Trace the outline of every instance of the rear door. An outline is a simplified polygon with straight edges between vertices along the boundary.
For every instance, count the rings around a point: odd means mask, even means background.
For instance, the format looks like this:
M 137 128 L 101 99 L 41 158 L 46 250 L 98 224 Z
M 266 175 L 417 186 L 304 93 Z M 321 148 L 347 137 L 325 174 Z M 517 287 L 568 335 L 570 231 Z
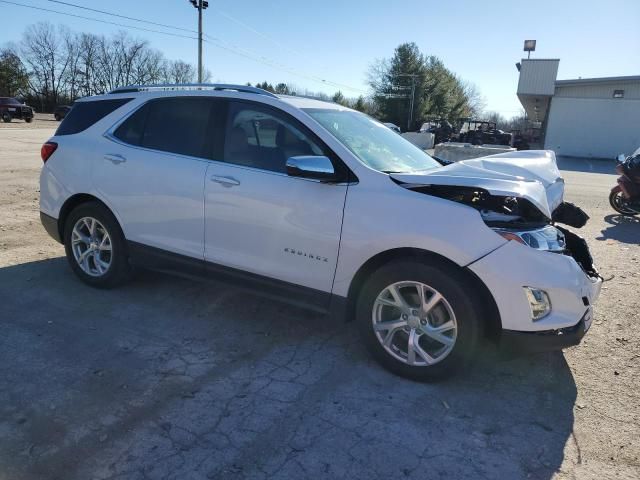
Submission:
M 149 100 L 112 131 L 101 144 L 100 156 L 94 174 L 94 186 L 120 219 L 127 240 L 202 260 L 204 248 L 203 184 L 208 162 L 204 157 L 208 156 L 209 142 L 207 133 L 211 128 L 212 99 L 200 97 L 176 97 Z
M 215 155 L 207 170 L 205 186 L 205 259 L 209 262 L 257 274 L 323 292 L 331 292 L 338 252 L 343 210 L 347 188 L 347 184 L 328 184 L 313 180 L 291 177 L 286 174 L 285 163 L 288 157 L 299 155 L 331 155 L 326 146 L 298 121 L 280 110 L 256 102 L 230 101 L 228 109 L 223 147 Z

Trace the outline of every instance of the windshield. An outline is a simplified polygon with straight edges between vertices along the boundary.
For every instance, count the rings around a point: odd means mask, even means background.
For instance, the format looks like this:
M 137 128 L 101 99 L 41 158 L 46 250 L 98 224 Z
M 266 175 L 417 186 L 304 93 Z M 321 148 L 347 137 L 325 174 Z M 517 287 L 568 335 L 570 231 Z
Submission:
M 7 105 L 22 105 L 21 103 L 14 98 L 6 97 L 4 98 L 0 98 L 0 104 Z
M 303 109 L 316 120 L 352 152 L 366 165 L 376 170 L 387 173 L 402 173 L 420 170 L 432 169 L 441 166 L 438 162 L 383 124 L 362 113 L 352 111 L 332 109 Z

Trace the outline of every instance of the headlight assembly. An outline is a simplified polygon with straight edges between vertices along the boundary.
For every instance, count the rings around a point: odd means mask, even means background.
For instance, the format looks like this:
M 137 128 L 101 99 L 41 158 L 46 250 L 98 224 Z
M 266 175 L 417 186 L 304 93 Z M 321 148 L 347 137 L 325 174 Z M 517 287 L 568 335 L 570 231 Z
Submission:
M 561 231 L 550 225 L 541 228 L 528 230 L 520 230 L 501 228 L 493 228 L 494 231 L 506 239 L 518 242 L 538 250 L 554 252 L 563 252 L 565 249 L 565 240 L 564 235 Z

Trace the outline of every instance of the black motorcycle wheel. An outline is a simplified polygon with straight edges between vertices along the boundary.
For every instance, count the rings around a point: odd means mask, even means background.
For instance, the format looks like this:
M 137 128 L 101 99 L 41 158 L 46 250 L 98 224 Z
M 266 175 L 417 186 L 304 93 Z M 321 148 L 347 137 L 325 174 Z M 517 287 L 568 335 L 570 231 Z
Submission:
M 626 207 L 627 203 L 623 193 L 619 190 L 614 190 L 610 193 L 609 200 L 610 204 L 613 209 L 619 213 L 626 216 L 633 216 L 639 213 Z

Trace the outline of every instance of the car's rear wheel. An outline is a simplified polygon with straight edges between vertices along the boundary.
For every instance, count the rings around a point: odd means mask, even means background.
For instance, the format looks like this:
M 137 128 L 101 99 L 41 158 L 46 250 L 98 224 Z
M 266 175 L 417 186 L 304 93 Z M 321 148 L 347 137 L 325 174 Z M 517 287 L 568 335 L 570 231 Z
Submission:
M 3 122 L 7 123 L 11 122 L 12 118 L 10 114 L 5 112 L 5 113 L 2 114 L 2 118 Z
M 82 204 L 75 208 L 69 215 L 66 221 L 64 231 L 64 240 L 66 255 L 73 270 L 80 279 L 91 286 L 103 288 L 112 288 L 125 282 L 130 274 L 130 267 L 127 256 L 125 240 L 117 221 L 111 212 L 104 206 L 96 202 Z
M 441 379 L 451 375 L 469 359 L 475 349 L 480 334 L 481 326 L 472 286 L 460 271 L 442 262 L 430 264 L 413 261 L 397 261 L 384 266 L 372 274 L 365 283 L 359 295 L 356 314 L 359 329 L 369 350 L 382 365 L 396 374 L 417 380 L 430 381 Z
M 54 117 L 56 121 L 60 121 L 61 120 L 61 116 L 58 114 L 54 114 Z

